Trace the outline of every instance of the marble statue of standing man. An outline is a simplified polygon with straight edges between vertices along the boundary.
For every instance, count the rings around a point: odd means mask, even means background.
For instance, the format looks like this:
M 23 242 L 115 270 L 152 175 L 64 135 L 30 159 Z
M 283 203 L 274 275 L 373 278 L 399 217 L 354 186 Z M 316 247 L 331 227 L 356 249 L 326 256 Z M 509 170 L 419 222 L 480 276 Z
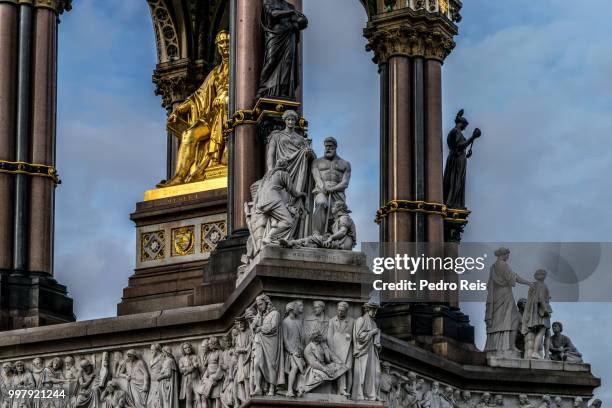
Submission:
M 349 306 L 347 302 L 342 301 L 337 304 L 337 315 L 329 320 L 327 332 L 327 342 L 331 350 L 349 370 L 337 380 L 337 388 L 338 394 L 349 397 L 352 384 L 352 363 L 353 359 L 352 346 L 352 340 L 354 324 L 354 319 L 348 315 L 348 310 Z
M 490 269 L 490 275 L 487 287 L 488 291 L 486 305 L 485 318 L 487 337 L 485 351 L 489 353 L 504 357 L 519 357 L 520 352 L 516 346 L 516 339 L 521 321 L 521 317 L 511 289 L 518 283 L 528 285 L 532 283 L 513 272 L 507 262 L 511 251 L 506 248 L 500 248 L 494 252 L 497 259 Z
M 268 396 L 274 396 L 276 392 L 276 386 L 284 384 L 284 358 L 281 315 L 275 308 L 267 295 L 261 295 L 256 298 L 256 303 L 258 314 L 253 329 L 254 333 L 253 348 L 254 357 L 253 364 L 253 395 L 262 395 L 263 392 L 262 385 L 266 386 L 268 391 Z
M 313 192 L 315 194 L 314 203 L 315 205 L 313 217 L 313 233 L 322 235 L 328 232 L 331 226 L 331 209 L 334 203 L 338 201 L 345 203 L 346 201 L 345 191 L 348 187 L 351 175 L 351 164 L 336 154 L 337 142 L 335 138 L 331 137 L 327 137 L 324 141 L 324 156 L 316 159 L 312 164 L 312 173 L 315 183 L 315 188 Z
M 380 340 L 380 332 L 374 320 L 378 307 L 378 305 L 369 302 L 363 305 L 363 315 L 356 319 L 353 330 L 353 353 L 354 359 L 353 374 L 352 399 L 357 400 L 364 400 L 375 401 L 377 398 L 378 379 L 380 375 L 380 362 L 379 358 Z

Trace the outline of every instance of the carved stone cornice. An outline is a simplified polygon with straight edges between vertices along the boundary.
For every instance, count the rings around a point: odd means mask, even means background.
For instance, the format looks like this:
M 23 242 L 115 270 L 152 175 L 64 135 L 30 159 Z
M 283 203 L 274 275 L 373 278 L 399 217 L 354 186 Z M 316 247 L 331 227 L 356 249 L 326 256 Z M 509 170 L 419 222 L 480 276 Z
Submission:
M 0 0 L 0 3 L 10 3 L 18 5 L 21 4 L 26 4 L 36 8 L 46 8 L 50 9 L 54 11 L 58 14 L 61 14 L 65 11 L 70 11 L 72 8 L 72 0 Z
M 193 64 L 187 58 L 169 63 L 158 64 L 152 76 L 152 82 L 156 85 L 155 94 L 162 97 L 162 106 L 167 109 L 171 109 L 174 104 L 184 100 L 195 91 L 202 82 L 207 71 L 204 63 L 200 62 Z
M 419 10 L 414 10 L 410 8 L 405 8 L 374 16 L 368 23 L 363 33 L 368 41 L 365 50 L 374 52 L 374 62 L 380 65 L 388 62 L 389 58 L 393 56 L 422 57 L 428 59 L 434 59 L 443 62 L 447 56 L 451 53 L 455 46 L 454 36 L 458 33 L 457 26 L 447 16 L 437 12 L 433 13 L 423 9 Z

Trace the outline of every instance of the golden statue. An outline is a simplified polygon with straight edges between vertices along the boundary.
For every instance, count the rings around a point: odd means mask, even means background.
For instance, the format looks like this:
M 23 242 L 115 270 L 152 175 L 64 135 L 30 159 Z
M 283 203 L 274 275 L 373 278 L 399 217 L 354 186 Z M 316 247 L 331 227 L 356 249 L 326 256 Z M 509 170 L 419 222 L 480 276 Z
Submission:
M 230 34 L 226 31 L 222 31 L 217 34 L 215 41 L 218 51 L 222 58 L 222 63 L 212 70 L 198 89 L 182 103 L 178 105 L 168 118 L 168 129 L 176 136 L 180 138 L 180 144 L 177 161 L 175 175 L 169 180 L 159 183 L 156 187 L 165 187 L 204 180 L 209 174 L 212 178 L 214 174 L 225 175 L 227 170 L 227 152 L 225 148 L 223 129 L 228 117 L 229 73 Z M 210 172 L 215 167 L 224 170 L 220 172 Z

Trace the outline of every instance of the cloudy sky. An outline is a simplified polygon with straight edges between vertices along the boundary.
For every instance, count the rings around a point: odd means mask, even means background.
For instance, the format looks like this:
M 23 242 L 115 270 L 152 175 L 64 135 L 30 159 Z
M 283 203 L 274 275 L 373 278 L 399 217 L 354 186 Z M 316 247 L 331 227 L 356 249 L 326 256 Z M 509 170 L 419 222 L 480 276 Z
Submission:
M 451 128 L 455 111 L 464 107 L 470 122 L 484 131 L 468 167 L 467 203 L 473 212 L 463 240 L 476 242 L 521 241 L 608 241 L 612 223 L 603 205 L 612 200 L 608 179 L 612 166 L 607 148 L 612 130 L 612 47 L 608 0 L 590 0 L 587 5 L 568 0 L 465 0 L 458 46 L 445 63 L 443 80 L 445 133 Z M 76 0 L 74 10 L 62 17 L 60 31 L 58 109 L 58 166 L 63 182 L 57 191 L 56 248 L 56 277 L 70 288 L 79 320 L 113 315 L 135 264 L 135 232 L 129 216 L 144 192 L 165 176 L 165 145 L 164 116 L 159 97 L 154 96 L 151 74 L 156 62 L 154 40 L 148 9 L 144 0 Z M 352 162 L 354 171 L 349 199 L 362 241 L 377 240 L 377 229 L 371 220 L 378 205 L 378 75 L 361 33 L 367 17 L 356 0 L 305 0 L 305 11 L 311 21 L 305 36 L 305 113 L 310 123 L 310 135 L 317 147 L 328 134 L 339 138 L 339 154 Z M 553 303 L 555 317 L 565 322 L 566 331 L 605 383 L 598 393 L 601 399 L 612 401 L 610 348 L 605 327 L 612 327 L 612 305 L 608 303 L 575 304 Z M 478 344 L 483 345 L 482 304 L 463 305 L 477 328 Z

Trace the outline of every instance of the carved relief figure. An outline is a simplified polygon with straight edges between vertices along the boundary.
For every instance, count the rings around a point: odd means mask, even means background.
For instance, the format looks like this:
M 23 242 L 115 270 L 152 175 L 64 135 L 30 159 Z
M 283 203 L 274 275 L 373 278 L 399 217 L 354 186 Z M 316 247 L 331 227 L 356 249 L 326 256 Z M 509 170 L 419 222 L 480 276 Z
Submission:
M 126 363 L 122 366 L 123 370 L 119 373 L 119 377 L 124 378 L 127 383 L 127 390 L 130 402 L 137 408 L 147 408 L 147 402 L 150 385 L 150 376 L 146 364 L 137 355 L 135 350 L 131 349 L 126 352 Z
M 267 388 L 268 395 L 275 396 L 276 386 L 284 383 L 284 368 L 283 343 L 281 319 L 280 313 L 275 309 L 270 299 L 267 295 L 261 295 L 256 298 L 256 304 L 258 313 L 254 323 L 254 337 L 253 344 L 254 362 L 252 382 L 254 382 L 253 389 L 253 395 L 262 395 L 264 389 Z
M 496 394 L 494 400 L 494 405 L 497 407 L 503 407 L 504 405 L 504 399 L 502 395 L 498 394 Z
M 101 401 L 105 402 L 108 408 L 126 408 L 130 407 L 127 396 L 126 392 L 122 390 L 117 382 L 111 379 L 108 383 L 100 398 Z
M 325 314 L 325 302 L 317 300 L 313 302 L 313 315 L 306 318 L 304 322 L 305 343 L 309 342 L 313 334 L 318 333 L 327 333 L 328 327 L 328 320 Z
M 380 348 L 380 332 L 374 320 L 378 307 L 376 304 L 370 303 L 363 304 L 363 315 L 355 320 L 353 332 L 353 354 L 354 358 L 353 375 L 352 398 L 356 400 L 369 400 L 374 401 L 377 397 L 377 380 L 380 373 L 380 365 L 378 353 Z
M 542 358 L 542 350 L 544 350 L 544 358 L 548 359 L 549 351 L 549 341 L 550 317 L 552 313 L 552 309 L 549 302 L 550 298 L 549 291 L 544 281 L 547 273 L 544 269 L 540 269 L 533 275 L 536 281 L 529 289 L 527 301 L 522 318 L 521 332 L 525 337 L 525 349 L 524 358 L 535 359 Z
M 503 356 L 518 357 L 520 352 L 516 347 L 516 338 L 520 324 L 520 315 L 511 289 L 518 283 L 532 285 L 513 271 L 507 263 L 510 253 L 508 248 L 500 248 L 495 251 L 496 262 L 491 266 L 489 280 L 487 286 L 487 297 L 485 315 L 485 320 L 487 331 L 487 337 L 485 351 Z
M 352 317 L 348 316 L 348 310 L 349 306 L 347 302 L 342 301 L 337 304 L 337 308 L 336 315 L 329 321 L 327 333 L 327 342 L 333 354 L 337 356 L 342 364 L 348 367 L 347 373 L 339 377 L 336 383 L 338 394 L 349 397 L 352 384 L 353 340 L 353 335 L 354 321 Z
M 209 408 L 221 408 L 221 394 L 222 390 L 224 373 L 222 367 L 223 352 L 218 337 L 210 337 L 208 344 L 208 350 L 206 360 L 206 364 L 202 378 L 201 386 L 195 389 L 200 396 L 204 405 Z
M 476 407 L 479 408 L 487 408 L 492 406 L 491 403 L 491 399 L 492 397 L 490 393 L 486 392 L 482 394 L 481 398 Z
M 199 381 L 200 375 L 198 358 L 193 352 L 191 343 L 186 342 L 181 345 L 182 356 L 179 360 L 179 370 L 182 376 L 181 379 L 181 384 L 179 398 L 181 400 L 185 400 L 185 408 L 192 408 L 194 403 L 194 385 Z
M 349 368 L 341 363 L 339 358 L 333 354 L 326 343 L 323 333 L 315 333 L 312 339 L 307 345 L 304 351 L 304 357 L 308 365 L 304 373 L 303 383 L 300 389 L 300 395 L 306 392 L 313 390 L 323 383 L 334 381 L 345 373 Z
M 178 368 L 170 347 L 165 346 L 162 348 L 163 358 L 162 365 L 159 377 L 157 379 L 160 396 L 161 408 L 173 408 L 178 407 L 179 388 L 178 379 Z
M 538 407 L 539 408 L 550 408 L 551 406 L 551 397 L 548 395 L 543 395 L 540 403 Z
M 96 377 L 92 363 L 87 359 L 83 358 L 80 362 L 80 374 L 78 378 L 77 385 L 78 393 L 76 397 L 75 406 L 77 408 L 98 408 L 99 404 L 99 396 L 95 387 L 94 381 Z
M 522 408 L 535 408 L 530 402 L 528 396 L 525 394 L 520 394 L 518 398 L 519 400 L 519 407 Z
M 223 408 L 232 407 L 234 403 L 235 397 L 234 381 L 235 373 L 235 368 L 236 362 L 234 358 L 234 351 L 232 347 L 232 336 L 230 331 L 230 334 L 221 337 L 220 341 L 222 353 L 221 354 L 221 368 L 223 372 L 223 380 L 221 390 L 221 396 L 220 400 Z
M 462 391 L 461 396 L 461 400 L 459 404 L 460 408 L 473 408 L 476 406 L 475 405 L 472 401 L 472 396 L 470 391 L 464 390 L 466 391 Z
M 159 382 L 159 378 L 161 374 L 164 356 L 163 355 L 161 345 L 158 343 L 153 343 L 150 348 L 152 355 L 151 359 L 149 362 L 151 385 L 150 395 L 149 399 L 151 408 L 160 408 L 162 404 L 161 403 L 161 399 Z
M 444 196 L 444 203 L 450 208 L 465 209 L 465 187 L 467 160 L 472 155 L 472 146 L 475 140 L 481 136 L 481 130 L 476 128 L 469 139 L 465 139 L 463 132 L 469 124 L 463 114 L 463 109 L 457 113 L 455 120 L 455 127 L 448 133 L 447 142 L 449 151 L 444 172 L 443 186 Z M 469 147 L 469 152 L 465 152 Z
M 300 31 L 307 27 L 308 19 L 291 4 L 285 0 L 264 0 L 261 19 L 261 24 L 264 31 L 265 49 L 258 93 L 258 97 L 273 96 L 279 97 L 294 98 L 296 89 L 299 84 L 299 76 L 298 47 Z
M 303 372 L 305 367 L 303 356 L 303 329 L 299 314 L 301 301 L 291 301 L 286 306 L 286 316 L 282 323 L 282 329 L 284 352 L 284 364 L 285 372 L 288 374 L 287 389 L 286 397 L 294 397 L 297 386 L 296 380 L 299 374 Z
M 180 144 L 175 173 L 173 178 L 157 185 L 160 187 L 166 187 L 206 179 L 205 170 L 212 166 L 227 165 L 227 159 L 223 131 L 223 127 L 228 118 L 229 78 L 229 59 L 230 39 L 229 32 L 222 31 L 217 34 L 215 41 L 218 51 L 222 58 L 222 63 L 214 68 L 208 75 L 198 90 L 177 106 L 168 118 L 168 124 L 170 128 L 175 127 L 179 119 L 188 125 L 179 136 Z
M 337 155 L 337 142 L 335 138 L 331 137 L 327 137 L 324 141 L 324 156 L 313 161 L 312 166 L 312 174 L 315 184 L 314 195 L 313 230 L 313 234 L 323 235 L 329 232 L 332 224 L 331 210 L 334 203 L 339 202 L 346 203 L 345 191 L 349 185 L 351 174 L 351 164 Z
M 379 395 L 378 400 L 385 402 L 390 402 L 391 398 L 390 396 L 392 391 L 393 385 L 393 377 L 390 372 L 390 363 L 387 361 L 383 361 L 381 364 L 381 371 L 379 387 Z
M 236 319 L 238 331 L 235 341 L 235 352 L 237 356 L 237 363 L 235 379 L 237 398 L 241 403 L 246 401 L 250 396 L 250 386 L 249 381 L 251 361 L 251 342 L 252 334 L 245 316 Z
M 38 357 L 32 360 L 32 374 L 34 378 L 36 386 L 36 388 L 40 388 L 42 384 L 41 381 L 42 372 L 44 369 L 44 364 L 42 359 Z
M 0 374 L 0 408 L 10 408 L 11 400 L 9 396 L 9 391 L 12 387 L 12 374 L 13 368 L 11 363 L 6 362 L 2 364 L 2 368 Z
M 570 338 L 562 334 L 563 326 L 561 322 L 554 322 L 552 325 L 553 334 L 550 339 L 550 359 L 557 361 L 564 361 L 576 363 L 583 363 L 582 355 L 573 344 Z
M 439 382 L 435 381 L 432 383 L 431 390 L 427 391 L 423 399 L 422 406 L 425 408 L 450 408 L 450 405 L 441 391 Z

